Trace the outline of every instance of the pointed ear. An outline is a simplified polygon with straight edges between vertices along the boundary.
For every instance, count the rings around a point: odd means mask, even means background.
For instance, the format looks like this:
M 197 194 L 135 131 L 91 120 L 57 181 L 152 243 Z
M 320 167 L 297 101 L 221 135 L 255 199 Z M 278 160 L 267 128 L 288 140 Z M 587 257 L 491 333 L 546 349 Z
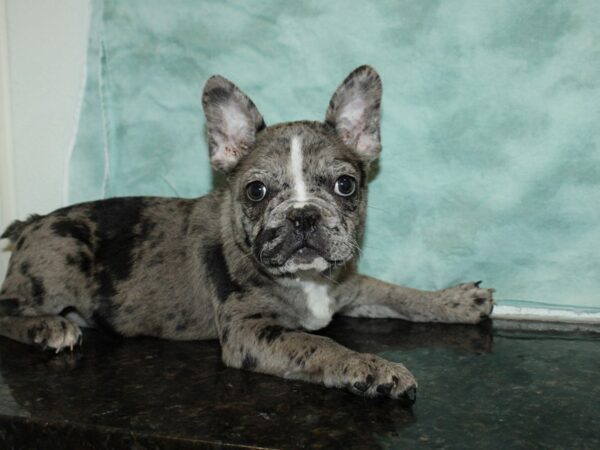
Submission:
M 207 122 L 208 141 L 211 164 L 216 169 L 226 173 L 231 171 L 238 163 L 241 158 L 246 155 L 255 140 L 256 133 L 266 127 L 261 115 L 252 101 L 236 86 L 228 80 L 218 75 L 214 75 L 208 79 L 204 87 L 202 98 L 202 103 Z
M 336 91 L 330 101 L 326 116 L 326 122 L 334 127 L 344 143 L 355 150 L 362 159 L 368 162 L 375 160 L 379 155 L 381 150 L 380 135 L 380 109 L 382 90 L 381 80 L 378 74 L 372 67 L 364 65 L 359 67 L 349 74 Z

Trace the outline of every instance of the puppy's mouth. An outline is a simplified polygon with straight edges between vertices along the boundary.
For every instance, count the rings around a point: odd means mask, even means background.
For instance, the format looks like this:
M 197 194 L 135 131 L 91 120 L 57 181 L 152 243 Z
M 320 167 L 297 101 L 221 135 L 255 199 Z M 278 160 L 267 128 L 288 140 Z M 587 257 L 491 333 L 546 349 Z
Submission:
M 287 273 L 294 273 L 304 271 L 310 271 L 323 272 L 338 262 L 330 260 L 323 255 L 323 252 L 313 246 L 306 244 L 302 244 L 288 250 L 284 256 L 280 254 L 276 257 L 272 259 L 267 259 L 263 261 L 264 266 L 271 271 L 282 274 Z
M 303 246 L 293 252 L 280 269 L 281 270 L 286 273 L 293 273 L 301 271 L 311 271 L 322 272 L 328 269 L 331 264 L 315 249 L 307 246 Z
M 322 257 L 320 253 L 315 249 L 309 246 L 302 246 L 292 253 L 289 259 L 294 259 L 297 263 L 304 264 L 309 264 L 317 258 Z
M 269 230 L 259 235 L 254 244 L 253 253 L 256 259 L 266 270 L 275 275 L 293 274 L 297 272 L 310 271 L 321 273 L 333 267 L 342 265 L 352 256 L 350 252 L 347 256 L 338 250 L 334 252 L 332 245 L 319 233 L 298 233 L 282 227 L 278 229 Z

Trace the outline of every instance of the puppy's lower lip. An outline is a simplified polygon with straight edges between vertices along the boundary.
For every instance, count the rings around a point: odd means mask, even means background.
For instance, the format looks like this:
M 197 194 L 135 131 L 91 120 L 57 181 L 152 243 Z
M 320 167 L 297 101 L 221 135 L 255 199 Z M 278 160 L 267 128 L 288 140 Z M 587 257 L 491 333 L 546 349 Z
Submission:
M 316 250 L 308 247 L 302 247 L 293 254 L 292 257 L 299 262 L 309 262 L 320 256 L 321 256 Z

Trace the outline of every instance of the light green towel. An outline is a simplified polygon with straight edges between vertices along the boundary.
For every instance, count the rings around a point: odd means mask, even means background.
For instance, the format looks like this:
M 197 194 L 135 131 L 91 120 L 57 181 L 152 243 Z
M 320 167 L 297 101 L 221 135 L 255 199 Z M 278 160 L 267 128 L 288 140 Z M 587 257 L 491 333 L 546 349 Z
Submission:
M 298 119 L 323 119 L 328 100 L 338 84 L 356 65 L 371 64 L 381 73 L 384 86 L 382 134 L 383 148 L 380 169 L 371 184 L 369 216 L 361 268 L 367 273 L 392 281 L 427 289 L 442 288 L 463 281 L 483 279 L 485 285 L 497 287 L 497 298 L 550 302 L 563 305 L 600 306 L 600 2 L 595 0 L 523 1 L 496 0 L 402 1 L 329 0 L 292 1 L 94 0 L 86 90 L 77 141 L 70 163 L 70 201 L 75 202 L 111 196 L 137 195 L 198 196 L 207 193 L 213 184 L 204 134 L 204 120 L 199 101 L 202 85 L 209 75 L 219 73 L 234 81 L 253 99 L 269 124 Z

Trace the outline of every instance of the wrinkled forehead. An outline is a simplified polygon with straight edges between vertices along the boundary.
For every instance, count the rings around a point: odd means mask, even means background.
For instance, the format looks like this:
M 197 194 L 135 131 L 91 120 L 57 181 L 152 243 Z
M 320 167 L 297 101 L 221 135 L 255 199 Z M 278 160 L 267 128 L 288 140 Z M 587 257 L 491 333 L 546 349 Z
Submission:
M 254 149 L 241 165 L 242 177 L 246 179 L 264 175 L 275 176 L 284 181 L 291 182 L 301 174 L 312 173 L 342 172 L 359 177 L 362 169 L 362 164 L 352 151 L 341 142 L 333 130 L 329 128 L 324 124 L 316 122 L 297 122 L 271 126 L 259 135 Z

